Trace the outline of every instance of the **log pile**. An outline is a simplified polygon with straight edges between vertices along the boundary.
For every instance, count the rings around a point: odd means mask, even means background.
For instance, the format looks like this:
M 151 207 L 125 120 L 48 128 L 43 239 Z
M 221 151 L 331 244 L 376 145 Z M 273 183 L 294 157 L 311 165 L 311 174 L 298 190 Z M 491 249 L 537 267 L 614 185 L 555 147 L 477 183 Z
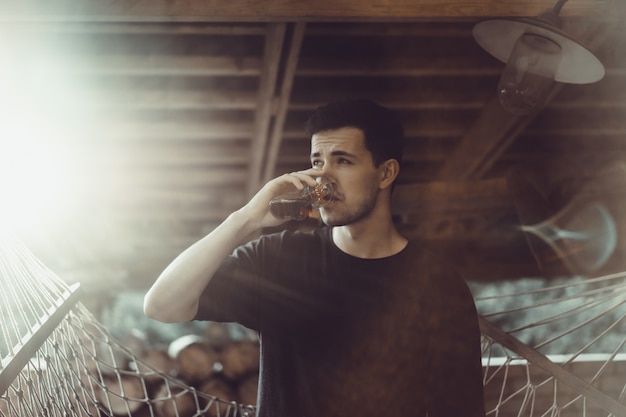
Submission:
M 186 335 L 172 341 L 166 349 L 158 349 L 146 348 L 142 351 L 133 353 L 136 359 L 128 361 L 126 366 L 129 371 L 139 375 L 139 378 L 118 373 L 117 377 L 104 378 L 105 389 L 95 392 L 99 402 L 115 416 L 141 416 L 154 414 L 159 417 L 190 417 L 197 414 L 199 410 L 204 410 L 202 416 L 213 417 L 235 414 L 227 409 L 233 404 L 256 405 L 256 394 L 258 383 L 259 359 L 259 345 L 257 340 L 233 340 L 218 334 Z M 172 377 L 180 384 L 170 382 L 164 375 Z M 112 400 L 116 394 L 121 396 L 122 400 Z M 144 384 L 137 384 L 138 378 Z
M 260 353 L 258 340 L 251 338 L 230 338 L 224 331 L 225 327 L 215 326 L 208 334 L 182 336 L 166 346 L 156 347 L 146 341 L 139 344 L 137 338 L 117 340 L 110 339 L 98 326 L 84 325 L 77 339 L 59 348 L 59 354 L 54 361 L 42 362 L 37 368 L 30 364 L 14 382 L 13 386 L 0 396 L 0 416 L 25 415 L 39 415 L 41 410 L 51 408 L 77 417 L 100 415 L 146 417 L 239 416 L 234 407 L 256 405 Z

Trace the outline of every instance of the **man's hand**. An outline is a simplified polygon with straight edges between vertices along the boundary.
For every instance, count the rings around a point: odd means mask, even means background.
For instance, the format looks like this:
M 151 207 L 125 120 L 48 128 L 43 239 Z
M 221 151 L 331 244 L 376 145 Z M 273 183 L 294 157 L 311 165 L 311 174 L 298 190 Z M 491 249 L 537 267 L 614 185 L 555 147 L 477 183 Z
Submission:
M 266 183 L 258 193 L 243 207 L 239 210 L 239 214 L 248 219 L 252 228 L 259 230 L 266 227 L 271 227 L 279 225 L 287 220 L 279 220 L 272 216 L 269 210 L 269 204 L 272 199 L 285 193 L 301 190 L 306 186 L 313 186 L 317 185 L 316 178 L 321 176 L 320 170 L 313 168 L 306 170 L 284 174 Z

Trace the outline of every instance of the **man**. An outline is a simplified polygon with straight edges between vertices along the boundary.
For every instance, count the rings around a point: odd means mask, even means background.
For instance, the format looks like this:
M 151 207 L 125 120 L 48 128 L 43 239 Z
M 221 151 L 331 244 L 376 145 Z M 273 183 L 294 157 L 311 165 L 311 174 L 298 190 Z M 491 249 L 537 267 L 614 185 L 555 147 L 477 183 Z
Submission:
M 307 122 L 307 132 L 311 137 L 311 168 L 281 176 L 268 182 L 245 206 L 230 215 L 218 228 L 183 252 L 169 265 L 146 295 L 144 310 L 148 316 L 166 322 L 201 320 L 238 322 L 259 332 L 262 350 L 258 405 L 258 417 L 373 417 L 390 416 L 469 417 L 484 416 L 480 340 L 475 307 L 468 288 L 455 272 L 418 244 L 403 237 L 393 223 L 390 203 L 393 184 L 399 174 L 403 139 L 403 128 L 390 111 L 368 100 L 342 100 L 320 107 Z M 337 186 L 334 200 L 320 209 L 320 216 L 325 226 L 311 232 L 300 231 L 269 234 L 240 246 L 258 232 L 281 223 L 268 212 L 269 200 L 282 193 L 312 185 L 323 175 Z

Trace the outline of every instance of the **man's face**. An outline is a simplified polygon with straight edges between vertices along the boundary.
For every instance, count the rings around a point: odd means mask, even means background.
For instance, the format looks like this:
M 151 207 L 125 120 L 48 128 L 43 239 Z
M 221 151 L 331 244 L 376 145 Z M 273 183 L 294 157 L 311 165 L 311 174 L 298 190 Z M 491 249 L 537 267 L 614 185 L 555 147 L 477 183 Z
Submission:
M 363 132 L 359 129 L 350 127 L 323 131 L 313 135 L 311 141 L 311 161 L 312 167 L 320 170 L 322 174 L 336 184 L 337 191 L 335 200 L 320 209 L 321 218 L 325 224 L 335 226 L 349 225 L 365 218 L 370 214 L 376 203 L 376 198 L 379 191 L 379 169 L 375 167 L 371 153 L 365 148 Z

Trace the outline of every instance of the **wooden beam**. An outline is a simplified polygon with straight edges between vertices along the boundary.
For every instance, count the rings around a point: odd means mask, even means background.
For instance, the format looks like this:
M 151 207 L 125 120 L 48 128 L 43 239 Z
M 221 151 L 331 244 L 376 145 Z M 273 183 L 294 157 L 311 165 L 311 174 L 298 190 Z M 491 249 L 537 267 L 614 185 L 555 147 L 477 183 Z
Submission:
M 465 135 L 447 160 L 439 173 L 439 178 L 443 180 L 461 180 L 478 179 L 489 169 L 495 160 L 499 157 L 534 118 L 535 114 L 523 117 L 512 115 L 503 110 L 499 101 L 497 97 L 489 102 L 470 130 Z
M 283 137 L 283 132 L 289 106 L 291 92 L 300 54 L 300 50 L 306 27 L 306 23 L 297 23 L 294 25 L 290 45 L 287 54 L 283 77 L 276 101 L 277 105 L 276 114 L 276 118 L 273 125 L 268 147 L 263 175 L 263 180 L 266 181 L 270 180 L 274 174 Z
M 77 2 L 73 0 L 25 0 L 3 3 L 0 19 L 6 21 L 124 22 L 129 21 L 157 22 L 248 21 L 287 21 L 390 20 L 443 19 L 458 19 L 479 18 L 487 16 L 535 16 L 550 8 L 553 4 L 544 0 L 521 0 L 517 1 L 487 0 L 390 0 L 374 2 L 364 2 L 360 0 L 317 0 L 313 2 L 288 2 L 281 0 L 240 0 L 218 1 L 196 0 L 110 0 Z M 587 15 L 596 14 L 606 5 L 607 1 L 589 0 L 570 0 L 561 13 L 565 15 Z
M 170 22 L 137 24 L 133 22 L 123 23 L 91 23 L 69 22 L 3 22 L 2 30 L 16 34 L 24 33 L 78 34 L 76 35 L 95 34 L 130 35 L 166 35 L 177 36 L 190 35 L 213 36 L 248 36 L 252 35 L 263 36 L 266 32 L 266 25 L 261 23 L 255 24 L 250 23 L 200 24 L 168 24 Z
M 250 157 L 250 165 L 248 177 L 248 196 L 252 196 L 259 188 L 262 178 L 271 123 L 273 116 L 274 101 L 281 63 L 282 50 L 285 39 L 286 24 L 269 24 L 264 50 L 264 62 L 257 99 L 257 109 L 255 117 L 255 124 Z

